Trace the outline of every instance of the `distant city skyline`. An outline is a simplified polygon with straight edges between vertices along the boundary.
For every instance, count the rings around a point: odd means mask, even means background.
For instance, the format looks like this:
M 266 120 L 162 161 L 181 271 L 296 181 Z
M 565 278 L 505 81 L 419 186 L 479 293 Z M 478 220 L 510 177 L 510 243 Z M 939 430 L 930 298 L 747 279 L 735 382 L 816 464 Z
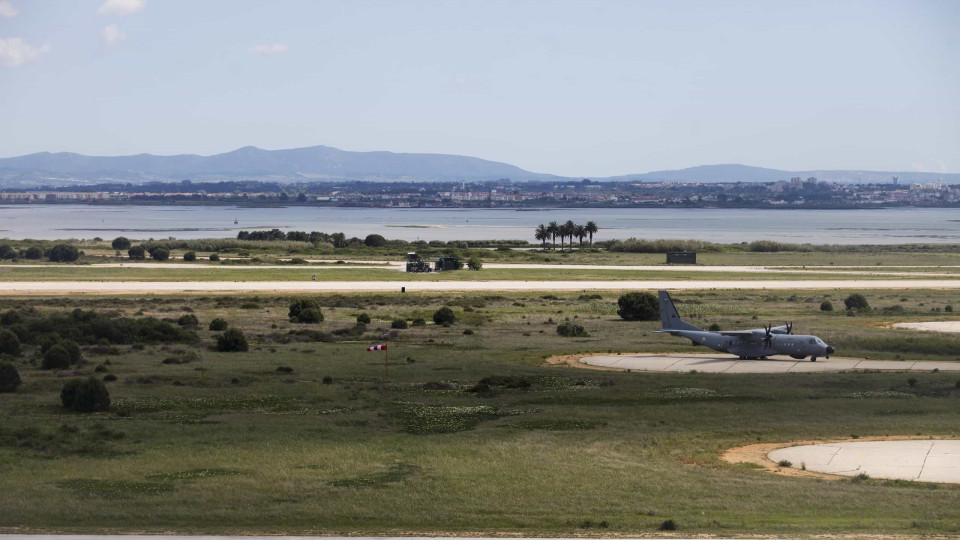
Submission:
M 137 154 L 218 154 L 251 145 L 269 150 L 324 145 L 349 150 L 457 154 L 513 164 L 526 170 L 572 177 L 611 176 L 722 163 L 738 163 L 784 170 L 846 169 L 960 173 L 960 2 L 947 0 L 826 2 L 474 1 L 229 2 L 164 0 L 0 0 L 0 158 L 45 151 L 107 156 Z

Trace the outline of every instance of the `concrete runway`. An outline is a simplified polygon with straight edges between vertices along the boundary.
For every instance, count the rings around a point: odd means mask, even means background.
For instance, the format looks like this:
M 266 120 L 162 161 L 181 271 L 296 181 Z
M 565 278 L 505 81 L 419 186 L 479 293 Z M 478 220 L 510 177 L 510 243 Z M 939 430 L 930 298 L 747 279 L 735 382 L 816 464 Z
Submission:
M 581 358 L 580 362 L 588 365 L 636 371 L 669 372 L 688 372 L 693 371 L 711 373 L 781 373 L 826 372 L 861 370 L 929 371 L 936 369 L 942 371 L 960 371 L 960 362 L 900 361 L 871 360 L 835 357 L 828 359 L 820 358 L 815 362 L 778 356 L 763 360 L 740 360 L 734 356 L 717 353 L 706 354 L 635 354 L 588 356 Z
M 960 440 L 903 440 L 899 441 L 876 441 L 833 443 L 787 447 L 770 452 L 768 456 L 773 462 L 790 461 L 793 468 L 800 468 L 805 464 L 806 470 L 844 476 L 856 476 L 862 473 L 874 478 L 910 480 L 930 482 L 960 483 Z
M 31 294 L 41 295 L 84 294 L 166 294 L 188 292 L 297 292 L 310 293 L 363 291 L 374 292 L 399 292 L 402 286 L 409 292 L 466 291 L 576 291 L 599 290 L 621 291 L 626 290 L 701 290 L 714 289 L 737 290 L 838 290 L 855 289 L 864 290 L 892 289 L 896 290 L 919 289 L 960 289 L 960 279 L 948 280 L 923 279 L 883 280 L 699 280 L 677 281 L 643 280 L 583 281 L 402 281 L 195 281 L 0 281 L 0 294 L 7 295 Z

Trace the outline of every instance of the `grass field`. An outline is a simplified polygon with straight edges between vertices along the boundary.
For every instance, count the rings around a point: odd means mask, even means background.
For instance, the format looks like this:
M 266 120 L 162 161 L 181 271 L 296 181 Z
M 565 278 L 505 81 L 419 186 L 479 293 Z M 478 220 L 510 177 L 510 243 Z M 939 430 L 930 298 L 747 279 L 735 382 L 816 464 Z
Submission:
M 616 316 L 616 295 L 506 293 L 502 294 L 361 294 L 317 296 L 327 320 L 314 326 L 287 321 L 289 298 L 236 296 L 116 298 L 0 298 L 0 311 L 27 307 L 68 312 L 78 308 L 174 319 L 191 311 L 201 320 L 196 344 L 85 347 L 85 364 L 65 373 L 40 370 L 31 347 L 16 362 L 25 385 L 16 393 L 0 395 L 0 531 L 252 533 L 614 535 L 652 534 L 664 520 L 675 519 L 680 534 L 753 535 L 850 534 L 957 535 L 960 531 L 960 486 L 784 477 L 718 459 L 724 449 L 749 443 L 873 435 L 960 436 L 960 383 L 956 374 L 859 373 L 766 375 L 648 374 L 591 371 L 543 365 L 545 356 L 592 352 L 701 351 L 680 340 L 652 332 L 659 322 L 623 322 Z M 893 322 L 944 319 L 946 305 L 960 306 L 955 292 L 931 291 L 865 292 L 873 311 L 850 318 L 842 312 L 842 298 L 853 291 L 784 292 L 750 291 L 673 294 L 681 314 L 698 325 L 740 329 L 793 320 L 798 332 L 818 334 L 845 356 L 960 360 L 960 337 L 887 328 Z M 117 376 L 108 386 L 114 404 L 108 413 L 72 414 L 59 407 L 59 389 L 70 376 Z M 211 351 L 216 334 L 205 327 L 216 316 L 245 331 L 252 348 L 243 354 Z M 441 305 L 451 305 L 460 320 L 449 328 L 431 324 L 391 332 L 393 319 L 427 319 Z M 383 395 L 384 356 L 364 349 L 379 341 L 390 344 L 390 398 Z M 590 337 L 558 338 L 555 324 L 569 317 L 586 328 Z M 334 333 L 352 327 L 360 312 L 373 317 L 363 335 Z M 818 311 L 823 299 L 831 299 L 839 312 Z

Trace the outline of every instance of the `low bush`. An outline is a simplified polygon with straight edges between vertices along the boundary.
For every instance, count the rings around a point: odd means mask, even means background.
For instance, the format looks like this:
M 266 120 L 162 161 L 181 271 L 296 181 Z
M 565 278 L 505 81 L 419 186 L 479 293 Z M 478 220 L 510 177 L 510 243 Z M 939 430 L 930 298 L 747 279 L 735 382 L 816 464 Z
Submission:
M 13 331 L 6 329 L 0 329 L 0 354 L 6 354 L 12 356 L 19 356 L 21 343 L 19 338 Z
M 217 262 L 221 260 L 219 255 L 215 253 L 214 253 L 209 256 L 209 260 L 212 262 Z
M 68 369 L 71 363 L 71 356 L 67 349 L 58 343 L 49 348 L 43 355 L 43 359 L 41 364 L 41 368 L 46 370 L 55 369 Z
M 426 325 L 426 321 L 422 318 L 416 318 L 411 322 L 412 326 L 419 326 L 421 327 Z
M 131 245 L 131 241 L 125 237 L 119 236 L 112 241 L 111 246 L 114 250 L 120 251 L 130 249 Z
M 456 316 L 452 309 L 446 306 L 443 306 L 436 311 L 433 315 L 433 320 L 435 324 L 442 325 L 450 325 L 456 323 Z
M 209 330 L 214 331 L 223 331 L 228 328 L 228 324 L 226 320 L 222 318 L 215 318 L 210 322 L 209 326 Z
M 82 352 L 80 347 L 75 341 L 71 340 L 62 340 L 57 344 L 66 350 L 70 358 L 70 363 L 75 364 L 79 363 L 82 359 Z
M 242 330 L 235 328 L 230 328 L 217 338 L 217 350 L 221 352 L 247 352 L 249 348 L 245 335 Z
M 127 252 L 130 260 L 144 260 L 146 256 L 146 251 L 144 247 L 140 245 L 129 247 Z
M 853 293 L 847 297 L 844 301 L 847 310 L 862 310 L 869 309 L 869 304 L 865 297 L 861 294 L 857 293 Z
M 43 250 L 36 246 L 32 246 L 25 251 L 24 256 L 26 259 L 33 260 L 38 260 L 42 258 L 43 254 Z
M 371 317 L 366 313 L 362 313 L 356 317 L 356 322 L 359 324 L 363 324 L 368 325 L 371 321 Z
M 820 311 L 827 312 L 833 311 L 834 308 L 832 302 L 828 301 L 830 300 L 824 300 L 820 305 Z
M 51 248 L 48 255 L 48 259 L 52 262 L 75 262 L 79 257 L 79 251 L 76 247 L 66 244 L 57 244 Z
M 665 531 L 672 531 L 677 529 L 677 523 L 672 519 L 668 519 L 659 524 L 658 530 Z
M 86 379 L 72 379 L 63 385 L 60 396 L 63 406 L 77 412 L 92 412 L 109 410 L 110 402 L 109 392 L 103 382 L 91 376 Z
M 185 328 L 194 329 L 199 326 L 199 321 L 195 314 L 184 314 L 178 318 L 177 323 L 180 327 Z
M 16 366 L 12 362 L 4 361 L 0 361 L 0 393 L 10 393 L 18 390 L 22 382 Z
M 192 262 L 196 261 L 197 257 L 196 253 L 193 251 L 184 252 L 183 259 L 186 262 Z
M 556 334 L 562 337 L 586 337 L 589 335 L 583 326 L 574 323 L 571 321 L 567 320 L 557 325 Z
M 396 319 L 391 322 L 391 328 L 396 329 L 404 329 L 408 328 L 408 324 L 406 320 L 404 319 Z
M 14 310 L 9 310 L 0 315 L 0 325 L 5 326 L 10 326 L 24 322 L 23 316 L 18 312 Z
M 305 323 L 310 324 L 322 322 L 324 317 L 319 305 L 315 300 L 309 299 L 296 299 L 290 305 L 288 315 L 291 322 Z
M 659 320 L 660 316 L 659 309 L 659 299 L 651 293 L 645 292 L 633 292 L 622 295 L 618 300 L 618 314 L 623 320 L 638 321 L 646 321 Z
M 157 261 L 164 261 L 168 260 L 170 256 L 170 251 L 166 247 L 158 246 L 150 251 L 151 258 Z
M 477 271 L 481 270 L 483 265 L 482 260 L 477 257 L 471 257 L 468 261 L 467 265 L 468 269 L 473 271 Z

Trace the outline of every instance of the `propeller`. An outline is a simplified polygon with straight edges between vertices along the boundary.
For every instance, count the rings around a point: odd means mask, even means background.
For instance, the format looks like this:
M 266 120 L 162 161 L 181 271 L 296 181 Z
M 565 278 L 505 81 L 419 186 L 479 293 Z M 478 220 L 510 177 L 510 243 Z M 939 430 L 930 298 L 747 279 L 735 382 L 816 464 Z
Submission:
M 765 332 L 765 336 L 763 340 L 764 344 L 764 348 L 768 348 L 772 346 L 772 325 L 768 324 L 764 326 Z
M 792 334 L 793 323 L 791 322 L 787 322 L 786 324 L 785 322 L 786 330 L 786 334 Z

